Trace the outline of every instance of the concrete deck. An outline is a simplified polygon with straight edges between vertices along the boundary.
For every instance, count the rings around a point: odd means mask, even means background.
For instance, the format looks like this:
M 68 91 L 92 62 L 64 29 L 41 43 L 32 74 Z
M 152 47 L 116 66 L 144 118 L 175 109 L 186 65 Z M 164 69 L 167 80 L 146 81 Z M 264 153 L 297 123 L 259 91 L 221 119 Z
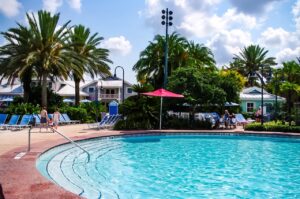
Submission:
M 40 134 L 40 128 L 37 128 L 32 130 L 31 137 L 31 145 L 30 152 L 27 152 L 28 146 L 28 129 L 26 129 L 19 131 L 0 130 L 0 183 L 2 186 L 4 195 L 6 199 L 23 198 L 79 198 L 80 197 L 69 192 L 54 184 L 43 177 L 35 167 L 36 159 L 41 153 L 49 148 L 66 142 L 66 140 L 59 135 L 50 131 L 46 131 L 44 128 Z M 97 137 L 102 136 L 118 135 L 153 132 L 209 132 L 214 133 L 218 132 L 243 133 L 244 131 L 239 125 L 236 129 L 207 131 L 196 131 L 192 130 L 186 131 L 182 130 L 144 131 L 123 131 L 101 130 L 95 130 L 87 129 L 87 124 L 74 125 L 60 126 L 58 130 L 65 135 L 75 140 Z M 20 154 L 22 151 L 27 153 L 19 159 L 14 159 L 16 155 Z M 290 133 L 291 136 L 300 134 Z M 251 132 L 258 134 L 263 132 Z M 283 133 L 274 133 L 280 135 Z M 264 133 L 267 134 L 275 134 L 273 133 Z

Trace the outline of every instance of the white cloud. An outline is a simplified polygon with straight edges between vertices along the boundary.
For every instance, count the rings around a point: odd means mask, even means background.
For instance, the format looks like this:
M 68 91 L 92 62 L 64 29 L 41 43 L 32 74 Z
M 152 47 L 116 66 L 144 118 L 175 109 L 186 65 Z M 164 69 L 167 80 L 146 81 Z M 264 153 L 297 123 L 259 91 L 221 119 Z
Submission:
M 254 28 L 257 24 L 255 17 L 248 16 L 244 14 L 240 13 L 236 13 L 235 9 L 228 9 L 223 16 L 211 15 L 208 13 L 198 13 L 196 12 L 185 17 L 182 22 L 178 27 L 179 31 L 181 31 L 186 34 L 196 36 L 200 38 L 205 37 L 210 37 L 224 30 L 228 30 L 239 27 L 246 30 Z M 244 25 L 247 24 L 247 26 Z
M 294 60 L 296 60 L 297 56 L 298 58 L 300 54 L 300 47 L 298 47 L 294 49 L 288 48 L 286 48 L 282 50 L 276 54 L 276 58 L 277 64 L 278 62 L 281 66 L 282 62 Z
M 68 0 L 68 3 L 72 9 L 76 10 L 77 12 L 81 12 L 81 7 L 82 3 L 81 5 L 81 0 Z
M 132 48 L 130 41 L 126 40 L 127 39 L 123 36 L 118 36 L 120 37 L 113 37 L 109 38 L 106 40 L 101 44 L 101 47 L 109 49 L 112 53 L 118 53 L 124 56 L 130 53 Z
M 276 48 L 280 49 L 287 48 L 295 48 L 295 47 L 300 45 L 299 35 L 298 37 L 297 34 L 293 32 L 288 32 L 285 30 L 281 28 L 273 29 L 275 28 L 270 27 L 268 29 L 261 33 L 261 35 L 259 41 L 259 43 L 261 43 L 270 48 Z
M 274 3 L 281 1 L 283 0 L 230 0 L 231 4 L 235 7 L 236 7 L 239 12 L 247 13 L 248 14 L 261 14 L 265 12 L 266 11 L 270 11 L 272 8 Z
M 212 0 L 214 1 L 206 0 L 202 1 L 196 0 L 176 0 L 172 1 L 164 0 L 146 0 L 146 9 L 139 14 L 145 17 L 147 25 L 154 27 L 156 33 L 160 31 L 164 28 L 158 21 L 161 17 L 161 10 L 167 7 L 171 9 L 174 13 L 173 22 L 174 26 L 170 27 L 171 31 L 175 30 L 174 29 L 185 36 L 195 36 L 199 38 L 211 37 L 215 34 L 220 32 L 220 31 L 240 28 L 239 29 L 247 30 L 255 28 L 258 24 L 256 18 L 253 16 L 247 15 L 243 13 L 238 13 L 235 8 L 228 9 L 222 14 L 216 14 L 217 5 L 222 1 L 218 0 Z
M 9 17 L 13 17 L 18 15 L 20 11 L 20 9 L 22 5 L 22 4 L 17 1 L 19 0 L 0 0 L 0 12 L 2 12 L 5 16 Z
M 300 32 L 300 0 L 298 0 L 294 5 L 292 9 L 292 13 L 293 13 L 296 26 L 296 29 L 299 34 Z
M 214 36 L 212 39 L 207 42 L 207 46 L 212 50 L 215 56 L 216 62 L 217 60 L 218 65 L 222 65 L 232 61 L 234 54 L 238 54 L 244 46 L 247 46 L 251 44 L 251 34 L 248 32 L 243 31 L 238 29 L 233 29 L 235 30 L 227 31 L 222 31 Z
M 59 7 L 61 7 L 63 3 L 63 0 L 43 0 L 43 9 L 44 9 L 52 13 L 55 13 Z

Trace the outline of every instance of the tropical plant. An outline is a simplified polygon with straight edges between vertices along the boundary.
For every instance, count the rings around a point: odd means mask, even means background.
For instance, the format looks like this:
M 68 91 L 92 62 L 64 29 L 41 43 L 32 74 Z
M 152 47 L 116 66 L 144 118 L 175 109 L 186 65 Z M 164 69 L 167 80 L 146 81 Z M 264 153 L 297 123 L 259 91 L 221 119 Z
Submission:
M 175 91 L 184 95 L 184 99 L 182 99 L 182 103 L 187 103 L 190 107 L 190 112 L 192 119 L 194 115 L 198 106 L 205 107 L 213 105 L 218 105 L 222 106 L 226 100 L 226 93 L 219 85 L 220 80 L 220 76 L 215 72 L 209 72 L 204 69 L 200 70 L 195 67 L 188 67 L 186 68 L 178 68 L 172 75 L 169 79 L 168 89 Z
M 20 24 L 16 24 L 19 26 L 16 28 L 11 28 L 6 32 L 1 33 L 8 43 L 0 47 L 0 70 L 1 80 L 7 77 L 7 84 L 14 84 L 15 78 L 20 78 L 23 86 L 24 94 L 24 98 L 25 102 L 28 102 L 31 90 L 30 86 L 32 78 L 34 74 L 33 68 L 33 64 L 28 56 L 28 52 L 31 52 L 32 48 L 32 36 L 30 30 L 26 27 Z
M 215 63 L 214 56 L 211 50 L 207 47 L 206 47 L 202 44 L 196 44 L 192 41 L 190 41 L 187 46 L 188 62 L 186 65 L 190 66 L 194 66 L 200 69 L 202 68 L 206 68 L 210 71 L 214 71 L 217 70 Z
M 99 37 L 97 33 L 91 35 L 89 28 L 86 28 L 82 25 L 76 25 L 70 32 L 70 38 L 69 43 L 71 47 L 72 51 L 73 51 L 83 60 L 79 64 L 80 68 L 75 66 L 76 70 L 72 70 L 71 75 L 75 82 L 75 105 L 79 105 L 80 96 L 79 91 L 80 93 L 80 82 L 83 78 L 84 73 L 87 72 L 93 77 L 96 75 L 106 76 L 104 75 L 111 75 L 109 69 L 108 63 L 112 63 L 112 61 L 108 59 L 108 55 L 109 51 L 107 49 L 101 48 L 99 46 L 104 37 Z
M 246 80 L 243 76 L 236 71 L 232 70 L 221 70 L 219 73 L 220 79 L 219 83 L 219 87 L 223 89 L 225 91 L 226 95 L 226 101 L 229 102 L 239 102 L 240 98 L 239 99 L 240 96 L 239 95 L 243 88 L 245 84 Z
M 116 124 L 114 129 L 119 129 L 117 130 L 126 129 L 153 129 L 158 127 L 159 107 L 159 102 L 158 98 L 150 98 L 145 96 L 139 95 L 135 96 L 132 96 L 126 99 L 120 106 L 120 112 L 123 116 L 125 119 L 121 121 L 120 121 Z
M 210 49 L 200 44 L 196 44 L 192 41 L 187 41 L 186 38 L 182 37 L 178 34 L 174 32 L 169 36 L 168 41 L 168 77 L 178 68 L 193 66 L 199 69 L 207 68 L 208 70 L 212 71 L 216 70 L 214 58 L 212 53 Z M 165 37 L 160 35 L 156 35 L 153 42 L 148 45 L 145 50 L 141 52 L 139 61 L 134 65 L 133 70 L 137 72 L 137 80 L 150 83 L 156 88 L 162 87 L 164 76 L 165 54 Z
M 270 66 L 276 65 L 275 58 L 276 57 L 267 57 L 268 50 L 266 50 L 258 45 L 252 45 L 243 48 L 239 55 L 234 55 L 234 61 L 230 64 L 231 68 L 236 70 L 244 76 L 247 77 L 252 74 L 257 72 L 264 77 L 267 77 L 269 74 Z M 251 86 L 253 86 L 253 78 L 249 79 Z M 260 70 L 263 65 L 264 71 Z
M 149 42 L 151 43 L 140 53 L 140 58 L 136 64 L 134 65 L 133 70 L 137 72 L 137 79 L 140 80 L 146 79 L 145 80 L 150 83 L 156 88 L 162 87 L 163 81 L 164 72 L 165 48 L 165 37 L 160 35 L 156 35 L 153 42 Z M 168 55 L 168 74 L 171 74 L 173 69 L 180 66 L 181 63 L 186 56 L 185 49 L 187 42 L 185 38 L 181 37 L 176 33 L 172 33 L 168 39 L 169 48 Z
M 66 22 L 59 28 L 58 23 L 60 14 L 56 14 L 52 15 L 50 12 L 44 11 L 38 11 L 37 18 L 32 14 L 26 14 L 32 39 L 31 41 L 32 49 L 29 53 L 28 51 L 27 59 L 31 60 L 31 63 L 34 65 L 39 77 L 41 77 L 42 93 L 42 106 L 47 106 L 47 79 L 51 74 L 57 76 L 67 79 L 70 70 L 80 70 L 79 66 L 81 61 L 79 57 L 74 53 L 70 51 L 70 47 L 67 42 L 68 38 L 69 30 L 68 24 L 69 26 L 70 21 Z
M 287 108 L 289 119 L 289 125 L 291 125 L 291 117 L 292 101 L 296 101 L 299 97 L 300 91 L 300 64 L 299 64 L 295 61 L 291 61 L 287 62 L 283 62 L 283 68 L 281 69 L 283 76 L 284 81 L 280 83 L 279 89 L 280 87 L 280 92 L 284 94 L 284 95 L 287 99 Z

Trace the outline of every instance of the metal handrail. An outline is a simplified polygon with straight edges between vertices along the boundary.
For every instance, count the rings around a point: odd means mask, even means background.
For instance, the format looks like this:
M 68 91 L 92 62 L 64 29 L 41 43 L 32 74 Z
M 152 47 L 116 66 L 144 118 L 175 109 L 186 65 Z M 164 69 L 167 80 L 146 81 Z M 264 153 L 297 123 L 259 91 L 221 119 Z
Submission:
M 87 164 L 90 160 L 90 155 L 88 151 L 87 151 L 77 143 L 73 141 L 73 140 L 61 133 L 55 129 L 51 127 L 49 128 L 54 132 L 55 132 L 63 137 L 79 148 L 83 151 L 88 155 L 88 159 Z M 28 151 L 30 151 L 30 136 L 32 127 L 31 126 L 29 130 L 28 145 Z

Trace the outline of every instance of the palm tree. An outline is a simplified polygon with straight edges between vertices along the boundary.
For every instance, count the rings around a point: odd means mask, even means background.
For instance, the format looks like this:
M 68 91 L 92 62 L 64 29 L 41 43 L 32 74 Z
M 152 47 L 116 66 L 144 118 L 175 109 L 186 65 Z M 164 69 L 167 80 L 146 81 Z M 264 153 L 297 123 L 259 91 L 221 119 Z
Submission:
M 191 40 L 188 44 L 187 48 L 189 59 L 188 65 L 193 66 L 194 66 L 200 69 L 202 68 L 206 68 L 211 71 L 213 71 L 217 70 L 215 63 L 214 56 L 211 50 L 203 45 L 204 44 L 196 44 L 192 41 Z
M 68 37 L 68 26 L 70 21 L 67 22 L 60 27 L 58 25 L 59 18 L 59 14 L 52 15 L 50 12 L 44 11 L 39 11 L 37 20 L 33 13 L 32 15 L 26 14 L 29 25 L 30 33 L 32 37 L 31 43 L 32 47 L 30 52 L 28 52 L 27 58 L 32 60 L 38 74 L 42 80 L 41 84 L 42 88 L 42 99 L 41 106 L 47 106 L 47 79 L 51 73 L 62 77 L 66 79 L 71 68 L 74 70 L 78 70 L 71 62 L 76 63 L 72 60 L 78 60 L 75 54 L 70 51 L 66 41 L 67 41 Z
M 28 52 L 30 52 L 32 47 L 31 42 L 31 36 L 30 32 L 28 28 L 17 23 L 18 27 L 16 28 L 12 28 L 5 32 L 1 33 L 4 37 L 8 43 L 0 48 L 0 66 L 1 64 L 0 70 L 1 80 L 6 77 L 8 80 L 8 84 L 13 84 L 16 78 L 20 78 L 23 85 L 24 95 L 24 102 L 28 102 L 29 97 L 31 90 L 31 86 L 30 88 L 32 77 L 34 73 L 32 62 L 28 56 Z
M 168 44 L 169 42 L 168 61 L 168 76 L 170 76 L 175 69 L 182 67 L 194 66 L 200 69 L 203 68 L 207 68 L 210 70 L 215 70 L 215 62 L 211 50 L 206 47 L 202 45 L 196 44 L 193 42 L 188 42 L 185 38 L 174 32 L 169 37 Z M 139 61 L 134 65 L 133 70 L 137 72 L 137 77 L 138 81 L 145 80 L 150 83 L 156 88 L 162 87 L 164 71 L 163 73 L 165 55 L 164 53 L 165 37 L 160 35 L 156 35 L 153 42 L 148 45 L 145 50 L 141 52 Z
M 108 54 L 110 52 L 106 49 L 99 47 L 100 43 L 103 39 L 103 37 L 98 37 L 97 33 L 90 35 L 90 30 L 82 25 L 76 25 L 70 32 L 70 39 L 69 43 L 73 51 L 82 59 L 80 66 L 76 71 L 72 71 L 72 76 L 75 82 L 75 104 L 79 106 L 80 94 L 79 96 L 80 88 L 80 81 L 83 80 L 83 76 L 84 72 L 87 72 L 93 77 L 98 74 L 102 75 L 110 75 L 110 69 L 107 63 L 112 63 L 112 61 L 108 59 Z
M 156 88 L 162 87 L 163 82 L 165 53 L 164 49 L 165 41 L 165 37 L 159 35 L 155 35 L 154 42 L 150 42 L 146 49 L 141 52 L 139 61 L 134 65 L 133 70 L 137 72 L 137 78 L 139 81 L 144 79 L 148 82 L 152 84 Z M 188 44 L 185 38 L 181 37 L 176 33 L 172 33 L 169 37 L 168 44 L 169 42 L 168 61 L 168 71 L 169 71 L 168 75 L 170 76 L 173 70 L 181 66 L 186 58 L 185 46 Z
M 300 64 L 299 64 L 295 61 L 290 61 L 288 62 L 284 62 L 283 65 L 282 71 L 284 79 L 284 81 L 280 86 L 280 91 L 286 95 L 287 99 L 288 111 L 289 121 L 289 125 L 291 125 L 291 111 L 292 105 L 291 107 L 292 101 L 296 101 L 299 95 L 300 91 L 300 85 L 299 81 L 300 77 Z
M 249 46 L 244 48 L 239 54 L 240 55 L 234 55 L 234 60 L 231 64 L 231 69 L 235 69 L 243 75 L 247 77 L 250 74 L 252 74 L 260 69 L 261 66 L 264 66 L 264 70 L 261 75 L 265 77 L 266 77 L 267 72 L 265 72 L 270 70 L 270 66 L 275 65 L 276 65 L 275 58 L 276 57 L 266 57 L 268 52 L 268 50 L 266 50 L 258 45 L 251 45 Z M 253 85 L 253 79 L 250 80 L 251 85 Z

